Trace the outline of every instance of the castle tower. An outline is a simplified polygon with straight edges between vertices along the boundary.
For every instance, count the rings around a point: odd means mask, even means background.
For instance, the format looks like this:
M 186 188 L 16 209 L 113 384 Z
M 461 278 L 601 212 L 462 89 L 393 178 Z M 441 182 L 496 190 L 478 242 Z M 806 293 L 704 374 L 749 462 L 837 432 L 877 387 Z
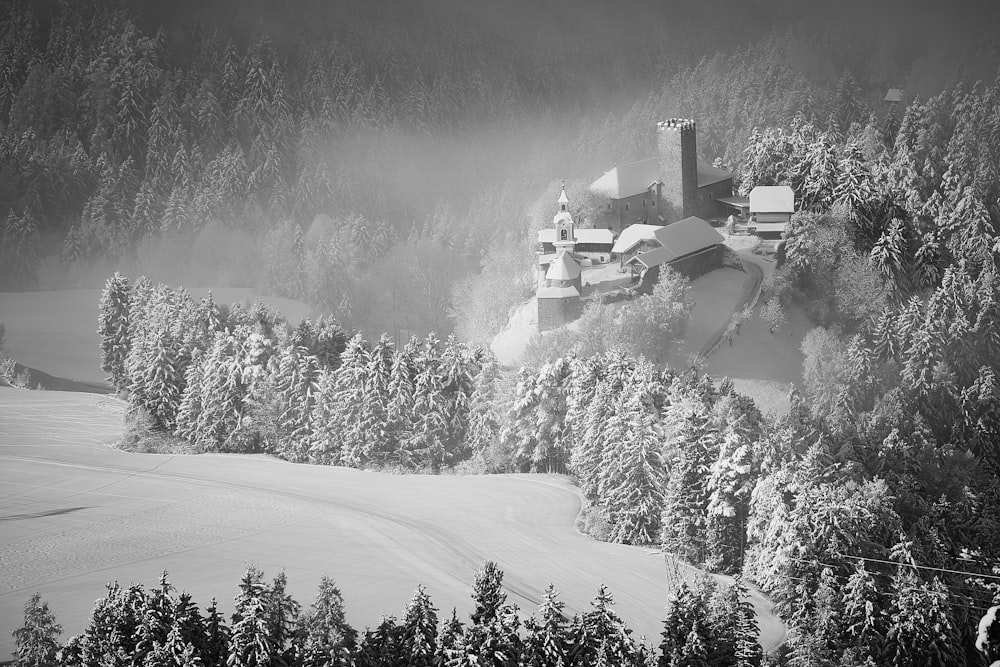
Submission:
M 657 123 L 658 154 L 660 179 L 662 183 L 662 199 L 667 220 L 673 222 L 696 214 L 697 208 L 698 183 L 696 126 L 693 120 L 674 118 Z

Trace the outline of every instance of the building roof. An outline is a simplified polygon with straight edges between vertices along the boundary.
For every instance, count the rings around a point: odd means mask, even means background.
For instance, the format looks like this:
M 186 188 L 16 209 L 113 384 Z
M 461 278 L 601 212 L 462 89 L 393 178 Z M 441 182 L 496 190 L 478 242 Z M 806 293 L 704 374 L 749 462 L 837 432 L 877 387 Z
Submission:
M 540 299 L 564 298 L 571 297 L 579 297 L 580 295 L 579 291 L 574 286 L 567 286 L 563 287 L 540 287 L 535 295 Z
M 637 262 L 641 264 L 647 269 L 672 261 L 677 258 L 669 249 L 660 247 L 640 254 L 629 260 L 629 262 Z
M 670 249 L 678 258 L 720 243 L 724 242 L 724 237 L 703 219 L 692 216 L 666 226 L 657 238 L 665 248 Z
M 635 195 L 647 190 L 652 183 L 659 180 L 659 159 L 654 157 L 638 161 L 615 166 L 591 184 L 590 189 L 608 196 L 613 199 L 620 199 Z
M 618 165 L 604 174 L 590 185 L 591 190 L 615 199 L 621 199 L 636 195 L 649 190 L 650 186 L 660 180 L 660 165 L 657 156 L 634 162 Z M 713 167 L 699 159 L 697 168 L 699 188 L 714 184 L 732 178 L 731 172 Z
M 769 213 L 794 213 L 794 193 L 790 186 L 755 186 L 750 194 L 750 213 L 764 212 Z
M 569 202 L 565 189 L 565 187 L 563 184 L 561 191 L 561 193 L 556 203 L 563 204 L 568 204 Z
M 715 200 L 723 204 L 739 208 L 746 208 L 750 206 L 750 201 L 748 197 L 734 196 L 718 198 Z
M 564 220 L 572 224 L 573 220 L 571 214 L 567 211 L 559 211 L 554 215 L 552 223 L 554 227 Z
M 692 216 L 661 228 L 655 237 L 663 246 L 638 255 L 630 261 L 638 261 L 648 268 L 667 262 L 671 262 L 677 259 L 719 244 L 723 242 L 724 238 L 704 220 Z
M 887 102 L 891 102 L 895 103 L 902 102 L 905 95 L 904 89 L 898 88 L 889 88 L 885 96 L 883 101 Z
M 573 229 L 575 241 L 580 244 L 603 244 L 610 245 L 614 243 L 613 233 L 607 229 Z M 557 230 L 554 228 L 544 228 L 538 231 L 538 242 L 543 243 L 555 243 L 557 239 Z
M 704 187 L 727 180 L 732 180 L 732 174 L 728 171 L 724 169 L 714 167 L 709 164 L 702 161 L 698 160 L 697 170 L 698 174 L 698 188 Z
M 612 253 L 623 253 L 627 252 L 643 241 L 656 239 L 656 230 L 664 228 L 660 225 L 638 224 L 632 224 L 623 230 L 614 244 L 612 248 Z
M 546 280 L 557 280 L 561 281 L 574 280 L 580 276 L 581 272 L 580 265 L 567 254 L 569 253 L 563 252 L 550 264 L 545 276 Z

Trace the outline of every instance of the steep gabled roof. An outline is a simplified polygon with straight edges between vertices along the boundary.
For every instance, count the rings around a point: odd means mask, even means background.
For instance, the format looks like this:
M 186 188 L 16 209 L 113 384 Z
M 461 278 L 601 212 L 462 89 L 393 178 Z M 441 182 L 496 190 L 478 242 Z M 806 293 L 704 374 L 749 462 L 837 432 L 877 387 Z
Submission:
M 658 157 L 653 157 L 642 160 L 617 166 L 600 177 L 590 185 L 590 189 L 613 199 L 622 199 L 648 191 L 652 184 L 660 180 L 660 166 Z M 697 165 L 697 186 L 701 188 L 732 178 L 732 174 L 724 169 L 716 168 L 699 159 Z
M 569 256 L 569 254 L 563 251 L 549 267 L 544 278 L 548 280 L 557 280 L 561 281 L 574 280 L 580 276 L 581 272 L 579 264 Z
M 630 261 L 637 261 L 648 268 L 672 261 L 719 244 L 723 242 L 724 238 L 704 220 L 693 216 L 658 229 L 656 239 L 661 243 L 662 247 L 653 249 L 638 255 Z
M 755 186 L 749 196 L 751 213 L 794 213 L 794 193 L 791 186 Z
M 672 261 L 677 258 L 668 248 L 661 247 L 640 254 L 630 260 L 629 263 L 636 262 L 641 264 L 648 269 Z
M 732 179 L 732 175 L 728 170 L 717 168 L 699 159 L 697 167 L 698 177 L 698 187 L 700 188 L 715 184 L 723 181 Z
M 639 224 L 632 224 L 621 232 L 612 249 L 613 253 L 623 253 L 627 252 L 643 241 L 655 239 L 657 230 L 665 228 L 659 225 Z
M 905 90 L 898 88 L 889 88 L 885 96 L 883 101 L 895 103 L 902 102 L 904 98 L 905 94 Z
M 651 183 L 659 179 L 659 160 L 654 157 L 639 161 L 618 165 L 603 175 L 591 184 L 590 189 L 615 199 L 621 199 L 638 194 L 647 190 Z
M 665 248 L 670 249 L 678 258 L 724 242 L 724 237 L 703 219 L 692 216 L 676 222 L 663 228 L 661 233 L 657 234 L 657 238 Z

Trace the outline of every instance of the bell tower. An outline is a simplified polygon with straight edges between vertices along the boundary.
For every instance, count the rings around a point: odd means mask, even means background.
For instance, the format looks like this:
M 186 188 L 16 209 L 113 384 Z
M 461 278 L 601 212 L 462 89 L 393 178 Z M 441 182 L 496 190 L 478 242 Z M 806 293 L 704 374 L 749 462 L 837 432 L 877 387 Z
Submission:
M 565 189 L 564 181 L 561 193 L 557 201 L 559 208 L 553 219 L 553 226 L 555 227 L 556 235 L 554 244 L 557 254 L 562 251 L 573 252 L 576 245 L 576 241 L 573 218 L 569 210 L 569 201 Z

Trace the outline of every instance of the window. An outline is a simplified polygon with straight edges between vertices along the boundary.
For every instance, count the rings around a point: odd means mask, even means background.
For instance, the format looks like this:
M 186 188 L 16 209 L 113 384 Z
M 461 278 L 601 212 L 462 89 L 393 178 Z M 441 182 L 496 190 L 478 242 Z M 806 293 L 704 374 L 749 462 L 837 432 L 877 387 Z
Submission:
M 561 204 L 561 211 L 566 211 L 567 209 L 567 208 L 566 204 Z
M 631 204 L 627 203 L 625 205 L 625 211 L 628 212 Z
M 652 207 L 656 207 L 656 200 L 655 198 L 651 200 L 651 205 Z
M 647 205 L 647 200 L 645 199 L 643 199 L 642 202 L 643 207 L 646 207 Z
M 562 241 L 566 241 L 567 239 L 567 230 L 565 229 L 561 229 L 560 232 L 560 240 Z

